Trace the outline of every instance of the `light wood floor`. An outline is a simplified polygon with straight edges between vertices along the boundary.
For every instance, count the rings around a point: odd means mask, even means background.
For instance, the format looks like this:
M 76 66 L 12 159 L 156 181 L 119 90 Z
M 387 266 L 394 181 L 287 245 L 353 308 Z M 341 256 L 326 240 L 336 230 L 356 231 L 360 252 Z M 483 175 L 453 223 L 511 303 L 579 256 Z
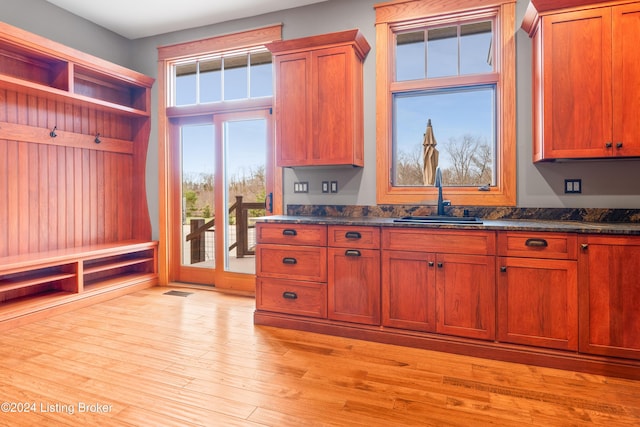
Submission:
M 544 426 L 640 426 L 640 382 L 520 365 L 266 327 L 255 327 L 252 322 L 254 299 L 198 289 L 154 288 L 10 330 L 0 338 L 0 402 L 11 402 L 2 406 L 0 425 L 19 426 L 265 426 L 482 426 L 486 425 L 509 426 L 537 425 Z M 163 295 L 171 289 L 194 293 L 186 297 Z M 24 403 L 31 412 L 9 413 L 3 411 L 24 409 Z M 105 411 L 91 414 L 88 409 Z

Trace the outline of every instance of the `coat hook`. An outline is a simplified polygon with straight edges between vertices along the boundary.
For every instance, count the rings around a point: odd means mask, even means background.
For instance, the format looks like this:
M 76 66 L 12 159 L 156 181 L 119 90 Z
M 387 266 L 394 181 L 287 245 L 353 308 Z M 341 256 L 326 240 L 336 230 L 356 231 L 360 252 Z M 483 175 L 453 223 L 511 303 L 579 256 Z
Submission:
M 57 137 L 56 130 L 57 130 L 57 126 L 54 126 L 52 130 L 51 130 L 49 134 L 51 138 L 53 138 Z
M 100 137 L 100 133 L 97 133 L 95 137 L 94 141 L 96 144 L 100 144 L 101 142 Z

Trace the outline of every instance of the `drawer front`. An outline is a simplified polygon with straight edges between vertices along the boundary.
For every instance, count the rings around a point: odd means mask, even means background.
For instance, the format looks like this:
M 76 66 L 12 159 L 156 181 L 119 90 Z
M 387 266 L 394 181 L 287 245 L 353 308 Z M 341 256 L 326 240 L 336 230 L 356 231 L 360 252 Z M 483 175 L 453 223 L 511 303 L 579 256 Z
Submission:
M 312 282 L 297 282 L 289 280 L 262 278 L 258 278 L 256 282 L 256 308 L 259 310 L 321 318 L 327 318 L 327 287 L 325 284 Z
M 258 245 L 256 249 L 256 275 L 277 278 L 322 282 L 326 282 L 327 278 L 327 249 L 318 247 L 306 246 L 272 245 Z
M 414 251 L 419 252 L 454 253 L 473 255 L 491 255 L 495 254 L 495 233 L 491 231 L 475 230 L 464 231 L 450 230 L 445 231 L 430 229 L 408 228 L 383 228 L 382 233 L 382 248 L 389 250 Z
M 498 251 L 501 256 L 542 258 L 559 259 L 576 259 L 577 255 L 577 238 L 575 234 L 565 233 L 555 233 L 511 232 L 498 232 Z
M 327 227 L 324 225 L 300 224 L 286 224 L 264 223 L 256 223 L 256 237 L 257 243 L 271 243 L 276 244 L 301 245 L 326 246 L 327 240 Z
M 334 247 L 372 249 L 380 249 L 380 229 L 377 227 L 355 226 L 328 226 L 328 245 Z

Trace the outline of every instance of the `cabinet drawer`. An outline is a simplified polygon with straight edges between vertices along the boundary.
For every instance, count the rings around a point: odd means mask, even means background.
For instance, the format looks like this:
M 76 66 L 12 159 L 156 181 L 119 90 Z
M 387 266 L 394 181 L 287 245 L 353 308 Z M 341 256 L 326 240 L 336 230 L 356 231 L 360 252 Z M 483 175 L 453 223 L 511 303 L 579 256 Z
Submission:
M 495 254 L 495 233 L 490 231 L 475 230 L 463 231 L 452 230 L 444 231 L 429 229 L 403 228 L 386 228 L 382 230 L 382 249 L 424 252 L 455 253 L 473 255 L 491 255 Z
M 294 279 L 321 282 L 327 281 L 327 249 L 318 247 L 306 246 L 270 245 L 258 245 L 256 249 L 256 275 L 261 276 L 289 279 Z
M 327 318 L 327 288 L 325 284 L 312 282 L 297 282 L 289 280 L 262 278 L 258 278 L 256 282 L 256 309 L 312 317 Z
M 379 249 L 380 245 L 380 229 L 377 227 L 355 226 L 328 226 L 328 245 L 334 247 L 339 247 L 348 248 L 350 247 L 366 249 Z
M 576 235 L 567 233 L 548 233 L 544 232 L 540 233 L 524 232 L 498 232 L 498 253 L 503 256 L 541 258 L 564 259 L 576 259 L 577 255 L 577 240 Z
M 256 235 L 257 243 L 268 243 L 294 245 L 305 245 L 326 246 L 327 240 L 327 227 L 324 225 L 302 224 L 286 224 L 264 223 L 258 223 L 256 226 Z

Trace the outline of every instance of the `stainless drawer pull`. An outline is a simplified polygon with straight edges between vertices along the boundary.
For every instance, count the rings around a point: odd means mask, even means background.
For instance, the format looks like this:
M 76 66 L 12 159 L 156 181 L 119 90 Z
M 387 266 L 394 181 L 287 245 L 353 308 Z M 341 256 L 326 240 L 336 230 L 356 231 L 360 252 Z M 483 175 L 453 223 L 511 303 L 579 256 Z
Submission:
M 361 256 L 361 252 L 358 250 L 346 250 L 345 252 L 345 256 L 357 257 Z
M 284 229 L 282 232 L 283 235 L 288 236 L 296 236 L 297 234 L 296 230 L 294 229 Z
M 281 295 L 286 299 L 290 299 L 294 300 L 297 299 L 297 294 L 294 292 L 286 291 Z
M 286 257 L 282 259 L 283 264 L 287 264 L 292 265 L 297 264 L 297 259 L 295 258 L 290 257 Z
M 529 247 L 547 247 L 548 245 L 547 241 L 544 239 L 540 239 L 532 238 L 527 240 L 526 239 L 525 245 Z
M 359 239 L 362 237 L 360 232 L 349 231 L 345 233 L 345 238 L 350 239 Z

